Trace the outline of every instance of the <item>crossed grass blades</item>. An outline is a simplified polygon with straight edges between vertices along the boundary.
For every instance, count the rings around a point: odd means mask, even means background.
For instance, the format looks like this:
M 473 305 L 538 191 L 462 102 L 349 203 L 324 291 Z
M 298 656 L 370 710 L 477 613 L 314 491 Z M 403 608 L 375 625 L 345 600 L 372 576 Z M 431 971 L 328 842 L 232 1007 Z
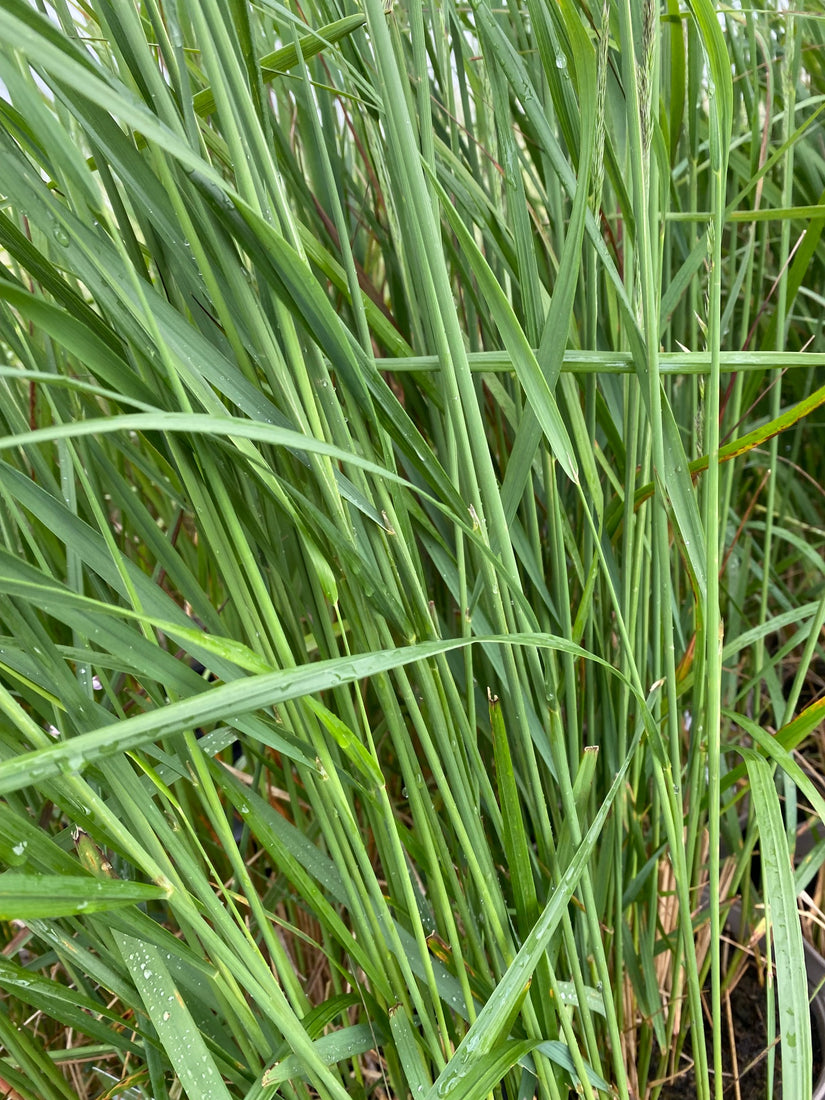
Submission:
M 810 1044 L 798 906 L 816 927 L 823 845 L 793 869 L 795 833 L 823 810 L 818 768 L 823 587 L 823 11 L 621 1 L 508 4 L 280 5 L 273 0 L 55 0 L 51 6 L 6 0 L 0 11 L 0 524 L 0 918 L 0 1075 L 9 1094 L 30 1100 L 411 1097 L 651 1097 L 683 1069 L 689 1029 L 700 1097 L 721 1096 L 720 1045 L 729 980 L 718 945 L 730 899 L 772 926 L 785 1096 L 810 1094 Z M 715 1022 L 707 1051 L 703 1013 Z

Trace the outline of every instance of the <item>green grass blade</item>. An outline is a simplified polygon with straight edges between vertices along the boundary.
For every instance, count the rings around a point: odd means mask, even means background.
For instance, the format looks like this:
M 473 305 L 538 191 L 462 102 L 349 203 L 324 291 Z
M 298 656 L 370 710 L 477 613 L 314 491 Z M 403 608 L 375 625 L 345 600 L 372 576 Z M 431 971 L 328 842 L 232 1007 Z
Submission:
M 116 940 L 147 1014 L 186 1094 L 192 1100 L 229 1100 L 230 1096 L 212 1057 L 159 951 L 152 945 L 129 936 L 116 933 Z
M 0 920 L 20 920 L 77 915 L 82 912 L 95 913 L 118 907 L 168 897 L 168 888 L 157 885 L 63 875 L 35 875 L 8 871 L 0 877 Z
M 773 939 L 779 1007 L 779 1029 L 782 1052 L 782 1090 L 800 1097 L 812 1095 L 812 1070 L 811 1021 L 808 1000 L 807 973 L 791 863 L 779 801 L 770 765 L 754 751 L 743 747 L 739 750 L 745 758 L 759 831 L 765 889 L 767 923 Z

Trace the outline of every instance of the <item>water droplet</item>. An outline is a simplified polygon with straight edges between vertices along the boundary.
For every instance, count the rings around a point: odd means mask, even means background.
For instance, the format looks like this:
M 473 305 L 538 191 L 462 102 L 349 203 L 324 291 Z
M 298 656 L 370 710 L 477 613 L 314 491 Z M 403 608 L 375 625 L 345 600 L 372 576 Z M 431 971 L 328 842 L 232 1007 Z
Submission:
M 556 67 L 560 70 L 566 69 L 567 64 L 567 59 L 563 53 L 556 54 Z
M 66 248 L 70 243 L 70 238 L 67 232 L 60 226 L 56 226 L 53 230 L 53 236 L 56 242 Z

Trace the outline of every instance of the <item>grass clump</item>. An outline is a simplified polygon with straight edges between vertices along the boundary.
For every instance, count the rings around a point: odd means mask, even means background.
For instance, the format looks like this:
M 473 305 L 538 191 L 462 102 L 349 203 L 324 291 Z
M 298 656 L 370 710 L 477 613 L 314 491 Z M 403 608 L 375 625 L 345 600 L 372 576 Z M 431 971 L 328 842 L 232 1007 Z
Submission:
M 792 872 L 796 831 L 825 804 L 798 758 L 823 714 L 815 679 L 822 627 L 823 463 L 816 433 L 822 402 L 821 21 L 812 15 L 694 3 L 437 4 L 290 7 L 228 0 L 54 3 L 6 0 L 0 15 L 0 386 L 0 709 L 0 917 L 7 924 L 0 974 L 0 1077 L 23 1098 L 487 1097 L 652 1096 L 676 1073 L 689 1028 L 699 1096 L 721 1095 L 720 1043 L 703 1048 L 702 1012 L 724 1020 L 720 932 L 733 897 L 773 929 L 785 1096 L 810 1094 L 811 1064 L 798 894 L 816 880 L 823 851 Z M 758 841 L 762 879 L 750 873 Z

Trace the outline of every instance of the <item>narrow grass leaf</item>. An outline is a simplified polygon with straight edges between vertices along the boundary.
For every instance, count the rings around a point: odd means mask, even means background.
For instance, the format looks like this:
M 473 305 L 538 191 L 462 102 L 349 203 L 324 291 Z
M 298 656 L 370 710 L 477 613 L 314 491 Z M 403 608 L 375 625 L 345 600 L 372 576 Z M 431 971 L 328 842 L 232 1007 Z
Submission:
M 147 1014 L 189 1100 L 231 1100 L 231 1096 L 218 1070 L 213 1057 L 208 1048 L 165 964 L 162 954 L 154 945 L 121 933 L 115 933 L 115 938 Z
M 0 875 L 0 920 L 24 920 L 47 917 L 70 916 L 100 911 L 169 897 L 169 888 L 161 886 L 123 881 L 98 879 L 90 876 L 46 875 L 9 872 Z
M 580 1091 L 579 1079 L 575 1064 L 568 1046 L 557 1040 L 545 1040 L 538 1044 L 535 1050 L 566 1070 L 570 1075 L 578 1091 Z M 610 1085 L 588 1065 L 584 1064 L 589 1083 L 595 1088 L 610 1093 Z M 521 1062 L 525 1064 L 526 1059 Z
M 798 719 L 793 723 L 781 728 L 776 735 L 771 735 L 754 721 L 738 713 L 728 711 L 724 712 L 725 716 L 746 732 L 763 751 L 768 759 L 778 764 L 810 802 L 825 827 L 825 800 L 807 773 L 797 762 L 792 753 L 801 738 L 796 736 L 805 729 L 804 737 L 816 727 L 812 723 L 815 718 L 820 717 L 825 709 L 825 700 L 820 700 L 813 713 L 806 716 L 805 725 L 800 724 Z M 723 781 L 723 790 L 728 789 L 736 781 L 732 770 Z
M 496 778 L 502 815 L 504 852 L 509 873 L 520 929 L 524 933 L 535 920 L 537 911 L 537 897 L 530 856 L 530 851 L 506 727 L 499 697 L 489 694 L 489 709 L 493 740 Z
M 378 763 L 348 726 L 333 712 L 315 700 L 309 699 L 308 705 L 345 754 L 368 781 L 371 787 L 378 787 L 384 785 L 384 778 Z
M 385 1037 L 381 1028 L 372 1024 L 357 1024 L 333 1031 L 316 1040 L 313 1044 L 319 1060 L 329 1066 L 349 1058 L 353 1058 L 379 1048 Z M 262 1087 L 271 1087 L 304 1076 L 303 1062 L 295 1055 L 290 1055 L 266 1069 L 262 1077 Z
M 388 1015 L 396 1053 L 402 1065 L 411 1096 L 416 1097 L 426 1092 L 431 1086 L 432 1080 L 422 1053 L 417 1030 L 412 1025 L 403 1007 L 399 1004 L 391 1007 Z
M 741 746 L 738 751 L 745 757 L 759 832 L 762 870 L 765 886 L 766 914 L 773 937 L 779 1007 L 779 1029 L 782 1053 L 783 1095 L 808 1098 L 813 1092 L 812 1072 L 813 1058 L 806 964 L 791 861 L 779 800 L 771 765 L 753 750 Z
M 308 666 L 243 678 L 211 689 L 192 699 L 186 699 L 87 733 L 77 735 L 67 742 L 53 745 L 0 763 L 0 793 L 6 793 L 63 773 L 77 772 L 92 762 L 130 750 L 155 739 L 235 715 L 242 716 L 253 711 L 351 682 L 473 644 L 503 644 L 547 647 L 593 660 L 607 668 L 609 664 L 562 638 L 549 635 L 517 635 L 441 640 L 349 658 L 334 658 Z
M 257 62 L 263 81 L 269 81 L 292 68 L 298 64 L 300 46 L 300 56 L 306 61 L 317 55 L 327 47 L 352 34 L 366 23 L 364 15 L 354 14 L 337 20 L 301 37 L 297 44 L 290 43 L 261 57 Z M 193 107 L 196 114 L 206 116 L 215 110 L 215 99 L 212 87 L 206 87 L 199 90 L 193 97 Z

